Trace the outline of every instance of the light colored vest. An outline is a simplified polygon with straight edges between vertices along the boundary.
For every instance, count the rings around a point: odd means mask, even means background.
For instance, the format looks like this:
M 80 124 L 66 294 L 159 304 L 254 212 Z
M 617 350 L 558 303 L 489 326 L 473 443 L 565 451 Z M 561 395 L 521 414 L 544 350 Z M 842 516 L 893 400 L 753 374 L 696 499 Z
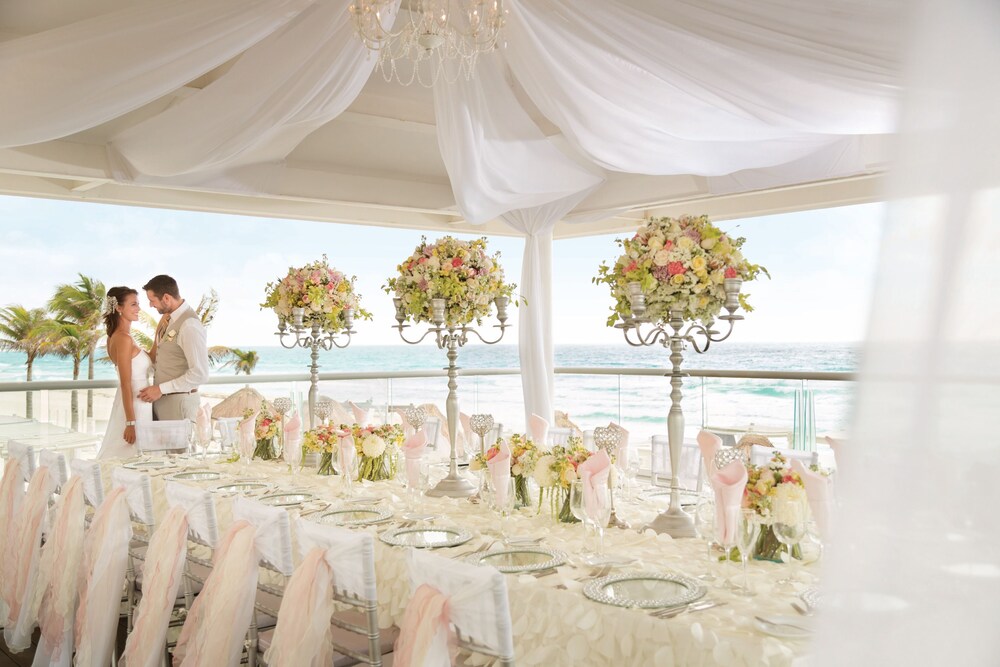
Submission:
M 193 309 L 188 309 L 176 319 L 172 318 L 157 345 L 156 358 L 154 372 L 154 384 L 160 385 L 166 382 L 180 377 L 189 370 L 189 365 L 183 350 L 178 342 L 181 326 L 186 320 L 195 316 Z M 175 331 L 179 334 L 171 340 L 166 334 L 171 331 Z

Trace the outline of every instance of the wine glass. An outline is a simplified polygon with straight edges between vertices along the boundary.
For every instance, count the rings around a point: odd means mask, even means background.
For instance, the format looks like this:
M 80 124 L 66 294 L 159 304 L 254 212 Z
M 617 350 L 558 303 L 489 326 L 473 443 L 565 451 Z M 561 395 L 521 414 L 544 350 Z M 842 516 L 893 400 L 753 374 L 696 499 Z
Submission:
M 806 525 L 804 521 L 799 520 L 791 522 L 776 522 L 772 523 L 772 529 L 775 536 L 779 542 L 787 547 L 789 565 L 793 565 L 795 561 L 793 554 L 794 547 L 798 545 L 804 537 L 806 532 Z M 784 577 L 776 582 L 779 584 L 788 584 L 795 581 L 795 570 L 789 572 L 788 576 Z
M 701 496 L 695 510 L 695 529 L 698 536 L 706 541 L 706 556 L 709 568 L 706 572 L 697 576 L 699 580 L 712 581 L 716 578 L 710 569 L 713 562 L 713 547 L 717 546 L 715 527 L 715 505 L 714 500 Z
M 297 483 L 299 471 L 301 470 L 303 455 L 299 441 L 297 440 L 290 443 L 286 443 L 283 448 L 282 457 L 288 465 L 293 479 L 293 483 Z
M 737 545 L 737 535 L 741 509 L 739 505 L 723 507 L 723 514 L 726 521 L 720 522 L 716 521 L 715 530 L 716 542 L 723 547 L 726 561 L 731 563 L 731 552 Z M 721 584 L 725 588 L 736 588 L 728 578 Z
M 580 478 L 572 482 L 570 488 L 570 509 L 575 518 L 580 521 L 584 529 L 584 545 L 581 551 L 584 556 L 585 562 L 591 558 L 591 552 L 588 544 L 591 524 L 590 520 L 585 511 L 583 497 L 583 482 Z
M 751 597 L 757 594 L 749 588 L 747 573 L 747 567 L 749 558 L 755 545 L 760 528 L 756 512 L 749 509 L 741 509 L 738 518 L 736 529 L 736 546 L 739 552 L 742 566 L 743 576 L 742 586 L 735 591 L 736 594 L 745 597 Z
M 611 505 L 608 490 L 602 485 L 594 488 L 590 504 L 587 501 L 585 489 L 586 480 L 577 480 L 571 488 L 571 496 L 570 505 L 572 510 L 574 503 L 573 493 L 575 489 L 577 497 L 576 502 L 581 506 L 587 521 L 594 527 L 596 536 L 596 546 L 595 555 L 591 560 L 591 564 L 602 564 L 606 562 L 604 551 L 604 533 L 611 516 Z
M 344 484 L 343 496 L 349 499 L 353 497 L 354 493 L 354 478 L 357 473 L 357 456 L 353 449 L 353 439 L 349 438 L 346 444 L 343 442 L 338 443 L 336 452 L 333 458 L 335 470 L 340 477 Z
M 428 486 L 429 465 L 421 458 L 414 460 L 404 460 L 406 492 L 407 511 L 401 517 L 407 520 L 428 520 L 434 516 L 419 511 L 421 500 Z
M 492 508 L 498 513 L 500 519 L 498 523 L 499 533 L 502 540 L 506 545 L 508 542 L 508 534 L 507 528 L 508 520 L 514 510 L 515 492 L 515 486 L 513 478 L 508 478 L 504 484 L 504 489 L 497 488 L 495 480 L 494 481 L 490 475 L 488 483 L 491 489 Z
M 639 459 L 638 451 L 632 451 L 629 455 L 626 468 L 627 496 L 629 500 L 635 500 L 638 483 L 638 476 L 641 463 Z

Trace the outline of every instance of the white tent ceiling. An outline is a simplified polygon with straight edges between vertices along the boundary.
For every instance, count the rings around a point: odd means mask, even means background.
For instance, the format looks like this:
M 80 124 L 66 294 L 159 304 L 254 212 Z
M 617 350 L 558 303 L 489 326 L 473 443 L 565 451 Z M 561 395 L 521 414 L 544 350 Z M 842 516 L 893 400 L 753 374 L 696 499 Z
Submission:
M 240 192 L 207 183 L 147 179 L 134 182 L 117 181 L 106 147 L 110 139 L 138 122 L 151 118 L 216 81 L 232 67 L 233 59 L 158 99 L 95 127 L 40 143 L 0 149 L 0 193 L 324 221 L 498 234 L 518 234 L 500 219 L 471 226 L 459 212 L 438 143 L 433 92 L 421 87 L 386 83 L 376 69 L 346 111 L 310 134 L 289 153 L 278 178 L 258 192 Z M 632 230 L 643 216 L 703 213 L 722 219 L 867 202 L 879 197 L 881 175 L 886 170 L 887 134 L 856 136 L 851 144 L 828 157 L 820 171 L 806 165 L 778 170 L 751 170 L 719 178 L 687 174 L 647 175 L 606 171 L 606 183 L 574 207 L 576 222 L 557 222 L 552 234 L 556 238 Z M 151 2 L 144 0 L 99 0 L 83 3 L 60 0 L 16 0 L 0 7 L 0 39 L 10 40 Z M 558 127 L 540 113 L 516 80 L 512 85 L 518 101 L 546 137 L 563 150 L 571 151 Z

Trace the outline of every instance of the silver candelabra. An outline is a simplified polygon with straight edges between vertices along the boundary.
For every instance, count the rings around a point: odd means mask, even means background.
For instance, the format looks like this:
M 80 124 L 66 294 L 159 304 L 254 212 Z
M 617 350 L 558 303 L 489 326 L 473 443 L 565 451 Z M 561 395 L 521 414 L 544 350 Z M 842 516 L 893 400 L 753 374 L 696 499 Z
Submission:
M 325 329 L 319 317 L 306 317 L 304 307 L 292 308 L 291 320 L 279 317 L 277 336 L 282 346 L 287 349 L 298 347 L 311 349 L 310 386 L 308 395 L 309 415 L 309 429 L 315 428 L 315 411 L 318 392 L 318 361 L 320 349 L 328 351 L 335 347 L 342 349 L 349 345 L 353 334 L 354 312 L 350 309 L 343 309 L 344 331 L 336 332 Z M 293 340 L 286 342 L 286 336 L 295 335 Z
M 446 402 L 446 415 L 448 423 L 450 446 L 450 466 L 448 475 L 426 494 L 430 496 L 469 497 L 476 493 L 476 486 L 467 478 L 459 474 L 457 463 L 457 434 L 459 413 L 457 391 L 457 363 L 458 349 L 468 342 L 470 333 L 474 335 L 486 344 L 494 344 L 502 340 L 506 327 L 508 297 L 495 297 L 494 302 L 497 309 L 497 318 L 501 324 L 494 326 L 500 329 L 500 335 L 494 340 L 486 340 L 478 331 L 467 325 L 457 326 L 446 323 L 447 300 L 443 298 L 431 298 L 431 327 L 418 339 L 409 341 L 404 334 L 404 329 L 411 326 L 403 322 L 408 318 L 401 298 L 394 298 L 397 323 L 396 327 L 402 339 L 409 344 L 418 344 L 433 333 L 438 349 L 446 349 L 448 360 L 448 394 Z
M 680 506 L 680 488 L 677 472 L 679 467 L 684 435 L 684 418 L 681 404 L 683 379 L 686 374 L 680 371 L 685 343 L 690 343 L 697 353 L 703 353 L 708 350 L 711 343 L 726 340 L 732 332 L 736 321 L 744 319 L 742 315 L 736 315 L 735 311 L 739 308 L 740 279 L 733 278 L 724 280 L 725 299 L 724 307 L 729 313 L 718 318 L 728 323 L 728 329 L 724 335 L 713 329 L 714 322 L 710 320 L 702 324 L 695 322 L 689 324 L 686 330 L 681 331 L 685 324 L 682 310 L 670 310 L 666 325 L 656 326 L 644 335 L 640 330 L 640 325 L 649 323 L 646 313 L 646 300 L 639 283 L 633 282 L 628 284 L 631 315 L 615 327 L 623 329 L 625 341 L 634 346 L 649 346 L 659 342 L 671 352 L 672 371 L 670 375 L 671 393 L 671 405 L 667 419 L 669 453 L 671 466 L 670 507 L 660 514 L 647 526 L 659 533 L 666 533 L 676 538 L 695 536 L 694 521 Z M 699 345 L 696 335 L 702 337 L 703 346 Z

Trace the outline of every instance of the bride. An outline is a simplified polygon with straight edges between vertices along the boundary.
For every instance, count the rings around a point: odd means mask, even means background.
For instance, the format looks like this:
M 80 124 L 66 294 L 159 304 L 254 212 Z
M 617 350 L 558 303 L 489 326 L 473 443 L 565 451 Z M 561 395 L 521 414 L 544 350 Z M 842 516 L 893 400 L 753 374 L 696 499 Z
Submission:
M 117 368 L 119 383 L 107 429 L 97 458 L 129 458 L 137 455 L 136 442 L 136 423 L 152 422 L 152 404 L 141 401 L 138 397 L 139 391 L 149 385 L 148 377 L 151 366 L 151 360 L 148 354 L 137 345 L 130 334 L 131 323 L 138 320 L 140 310 L 136 290 L 122 286 L 110 288 L 107 293 L 104 317 L 107 333 L 107 354 Z

